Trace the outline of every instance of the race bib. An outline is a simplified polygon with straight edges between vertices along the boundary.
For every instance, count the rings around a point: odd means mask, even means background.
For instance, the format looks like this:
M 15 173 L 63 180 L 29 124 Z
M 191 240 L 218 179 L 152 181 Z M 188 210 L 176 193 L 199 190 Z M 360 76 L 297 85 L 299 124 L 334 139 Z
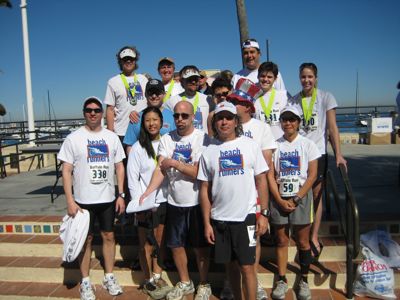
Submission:
M 248 235 L 249 239 L 249 247 L 255 247 L 256 245 L 256 237 L 255 230 L 256 226 L 254 225 L 250 225 L 252 226 L 247 226 Z
M 307 122 L 304 117 L 302 120 L 302 126 L 304 130 L 305 131 L 307 132 L 312 131 L 316 131 L 318 128 L 318 117 L 316 113 L 314 112 L 308 122 Z
M 300 182 L 299 178 L 291 177 L 287 178 L 281 178 L 279 188 L 280 195 L 283 197 L 291 197 L 295 196 L 298 192 L 300 187 Z
M 280 114 L 280 110 L 278 109 L 272 109 L 271 113 L 270 114 L 268 118 L 263 111 L 261 113 L 264 117 L 266 123 L 272 126 L 280 126 L 280 120 L 279 122 Z
M 94 166 L 90 166 L 89 173 L 90 183 L 93 184 L 101 184 L 107 182 L 108 182 L 108 176 L 109 172 L 108 167 L 107 165 L 92 165 Z

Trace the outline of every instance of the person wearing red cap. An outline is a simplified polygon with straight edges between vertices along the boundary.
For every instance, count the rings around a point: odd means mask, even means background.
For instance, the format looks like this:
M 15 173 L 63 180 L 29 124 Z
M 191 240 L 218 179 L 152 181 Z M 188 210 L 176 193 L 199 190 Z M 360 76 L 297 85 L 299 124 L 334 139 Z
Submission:
M 164 103 L 171 97 L 179 94 L 184 91 L 180 83 L 174 80 L 175 64 L 173 59 L 169 57 L 163 57 L 159 59 L 158 68 L 158 72 L 161 77 L 162 82 L 164 86 L 166 93 L 163 100 Z
M 269 125 L 259 120 L 251 118 L 255 111 L 254 103 L 255 99 L 259 98 L 263 92 L 260 88 L 248 79 L 244 78 L 240 78 L 237 83 L 233 92 L 227 96 L 227 100 L 236 106 L 237 112 L 243 128 L 243 135 L 252 138 L 257 142 L 261 149 L 266 162 L 270 166 L 272 162 L 272 154 L 277 146 L 273 135 Z M 255 268 L 257 272 L 261 251 L 260 240 L 258 236 L 257 240 Z M 257 286 L 257 299 L 259 300 L 267 298 L 267 294 L 259 283 Z M 268 214 L 269 210 L 266 210 L 266 214 Z
M 197 177 L 201 184 L 200 189 L 200 201 L 202 209 L 205 231 L 205 236 L 208 242 L 214 246 L 214 260 L 218 263 L 228 263 L 235 262 L 239 265 L 240 273 L 230 273 L 236 299 L 241 299 L 241 285 L 237 275 L 242 275 L 244 285 L 243 290 L 246 299 L 255 299 L 257 282 L 255 267 L 256 236 L 264 234 L 268 226 L 268 216 L 263 214 L 256 219 L 256 199 L 258 194 L 262 211 L 268 210 L 268 193 L 266 173 L 268 168 L 258 143 L 242 134 L 242 129 L 237 112 L 237 108 L 231 103 L 223 101 L 217 105 L 212 122 L 217 141 L 209 146 L 202 154 L 199 164 L 199 171 Z
M 140 55 L 136 48 L 131 46 L 125 46 L 118 51 L 117 55 L 117 60 L 121 73 L 111 78 L 108 82 L 104 102 L 107 106 L 106 115 L 107 128 L 117 134 L 122 142 L 128 126 L 130 118 L 135 118 L 136 122 L 138 119 L 138 113 L 145 108 L 147 104 L 144 92 L 148 80 L 144 75 L 135 73 L 138 67 L 137 61 L 139 60 Z
M 261 55 L 259 43 L 254 39 L 249 39 L 244 41 L 242 45 L 242 56 L 245 66 L 242 70 L 238 71 L 232 78 L 232 86 L 235 87 L 237 83 L 240 78 L 246 78 L 251 80 L 252 82 L 257 83 L 258 81 L 258 68 L 260 65 L 260 59 Z M 279 72 L 277 78 L 274 84 L 275 89 L 280 90 L 286 90 L 282 77 Z

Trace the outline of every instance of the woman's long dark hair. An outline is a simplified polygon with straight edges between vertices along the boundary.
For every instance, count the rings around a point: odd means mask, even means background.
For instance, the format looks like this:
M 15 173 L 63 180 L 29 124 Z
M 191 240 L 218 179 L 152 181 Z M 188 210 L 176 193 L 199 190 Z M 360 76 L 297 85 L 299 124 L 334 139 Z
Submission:
M 141 122 L 140 132 L 139 137 L 139 142 L 141 146 L 145 149 L 147 153 L 150 158 L 154 158 L 156 155 L 154 148 L 153 150 L 152 141 L 150 135 L 145 128 L 144 125 L 145 116 L 150 112 L 152 112 L 156 113 L 160 117 L 161 123 L 161 129 L 163 125 L 163 117 L 161 112 L 159 108 L 155 107 L 148 107 L 142 111 Z

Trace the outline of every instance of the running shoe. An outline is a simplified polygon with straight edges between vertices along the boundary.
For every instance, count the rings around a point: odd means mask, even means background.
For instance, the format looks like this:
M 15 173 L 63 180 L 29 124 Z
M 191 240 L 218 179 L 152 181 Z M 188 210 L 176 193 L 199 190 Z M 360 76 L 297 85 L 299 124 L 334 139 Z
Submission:
M 281 280 L 279 280 L 276 284 L 275 288 L 273 290 L 271 297 L 274 299 L 279 299 L 277 300 L 284 299 L 285 299 L 285 296 L 288 290 L 288 285 L 285 281 Z
M 308 283 L 307 283 L 302 280 L 301 279 L 299 285 L 298 295 L 297 295 L 299 300 L 311 300 L 311 292 Z
M 178 282 L 172 290 L 167 294 L 166 299 L 169 300 L 181 300 L 185 295 L 192 294 L 195 290 L 194 286 L 192 281 L 191 280 L 189 284 L 185 284 L 181 282 Z
M 199 284 L 197 288 L 196 296 L 195 296 L 194 300 L 208 300 L 212 293 L 211 287 L 210 284 L 202 284 L 204 285 Z
M 119 295 L 123 293 L 123 291 L 121 287 L 118 283 L 117 278 L 116 280 L 115 276 L 112 276 L 109 278 L 108 279 L 104 277 L 103 282 L 103 288 L 107 289 L 110 295 L 114 296 Z
M 82 282 L 80 285 L 80 299 L 83 300 L 95 300 L 96 298 L 95 296 L 93 287 L 90 282 Z

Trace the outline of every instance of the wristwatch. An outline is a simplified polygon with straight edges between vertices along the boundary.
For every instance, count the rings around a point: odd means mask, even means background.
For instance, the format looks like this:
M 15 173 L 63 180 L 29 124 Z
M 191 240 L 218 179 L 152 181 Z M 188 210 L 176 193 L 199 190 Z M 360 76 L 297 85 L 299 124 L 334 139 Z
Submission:
M 118 197 L 122 197 L 120 198 L 125 199 L 126 194 L 123 192 L 121 193 L 120 194 L 119 192 Z
M 260 214 L 267 218 L 269 218 L 271 214 L 270 210 L 268 209 L 262 209 L 260 213 L 262 213 Z
M 300 203 L 302 199 L 302 198 L 297 195 L 295 197 L 294 195 L 293 202 L 295 204 L 296 208 Z

